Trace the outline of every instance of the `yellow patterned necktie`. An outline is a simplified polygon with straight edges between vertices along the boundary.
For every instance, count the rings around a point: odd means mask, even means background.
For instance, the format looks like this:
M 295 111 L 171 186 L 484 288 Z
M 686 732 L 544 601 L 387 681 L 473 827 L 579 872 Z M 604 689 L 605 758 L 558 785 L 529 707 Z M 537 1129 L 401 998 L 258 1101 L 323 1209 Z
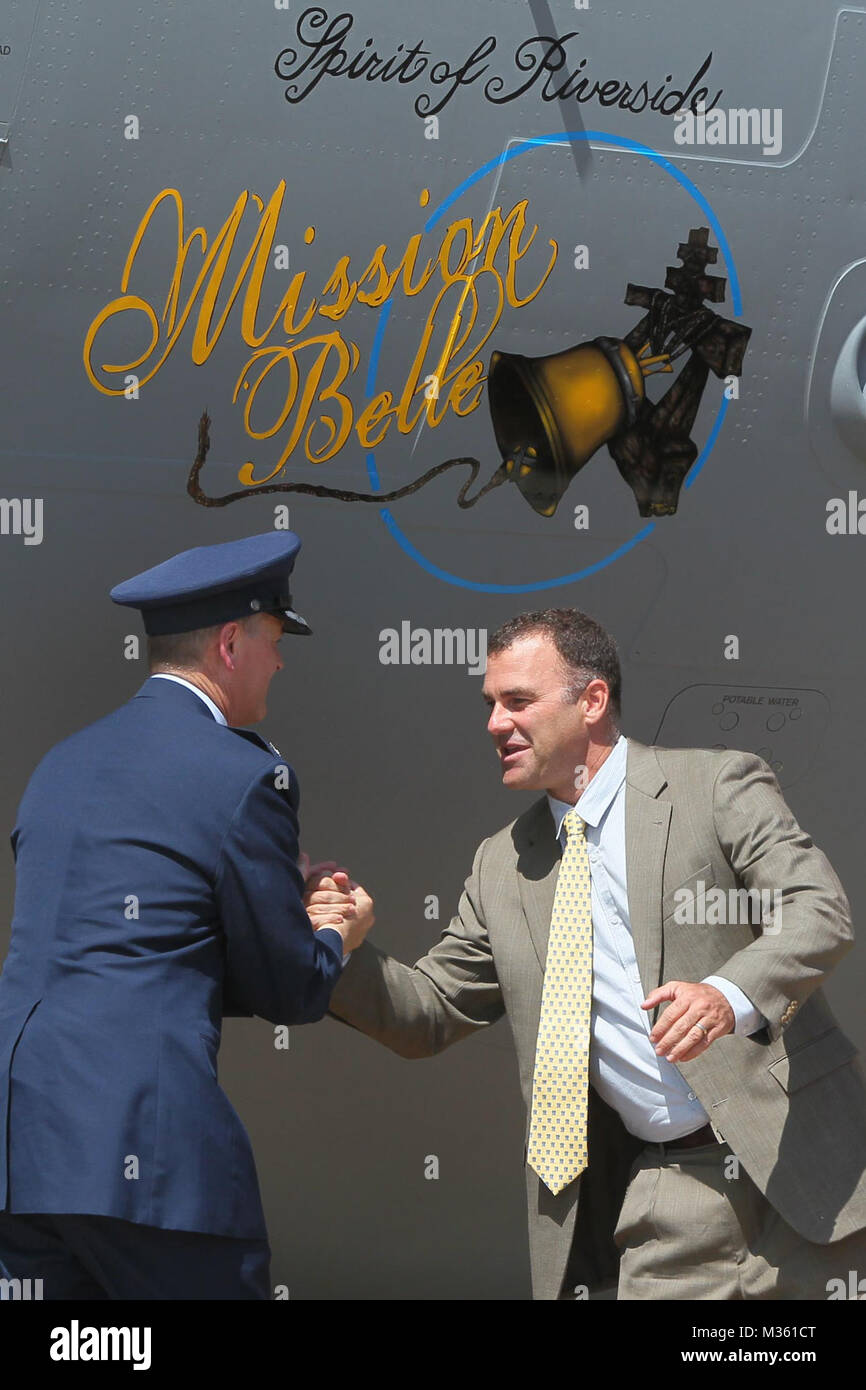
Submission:
M 587 1112 L 592 983 L 592 934 L 590 866 L 585 833 L 585 823 L 573 808 L 565 816 L 566 843 L 560 865 L 551 918 L 533 1082 L 531 1120 L 527 1162 L 555 1196 L 571 1183 L 587 1167 Z

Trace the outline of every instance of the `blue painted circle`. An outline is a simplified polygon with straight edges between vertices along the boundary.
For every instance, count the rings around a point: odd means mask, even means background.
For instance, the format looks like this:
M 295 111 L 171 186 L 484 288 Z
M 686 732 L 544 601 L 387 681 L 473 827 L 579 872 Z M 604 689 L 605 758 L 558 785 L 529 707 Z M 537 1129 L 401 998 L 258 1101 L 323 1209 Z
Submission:
M 431 231 L 442 216 L 466 191 L 492 171 L 536 146 L 571 141 L 591 141 L 640 154 L 666 170 L 692 197 L 709 221 L 725 263 L 731 290 L 733 311 L 737 317 L 743 311 L 738 277 L 728 242 L 714 209 L 693 182 L 665 156 L 647 146 L 624 137 L 613 137 L 597 131 L 557 132 L 531 138 L 483 165 L 460 184 L 430 215 L 424 229 L 425 233 Z M 595 563 L 581 570 L 547 580 L 521 584 L 490 584 L 468 580 L 440 568 L 420 552 L 404 533 L 388 507 L 379 513 L 389 532 L 408 556 L 433 576 L 453 585 L 487 593 L 509 594 L 524 593 L 553 588 L 583 579 L 607 567 L 648 536 L 656 527 L 652 520 L 629 540 Z M 367 375 L 366 390 L 368 398 L 374 394 L 378 362 L 392 303 L 390 298 L 381 308 Z M 723 397 L 706 443 L 683 485 L 690 488 L 705 465 L 716 442 L 728 407 L 728 400 Z M 367 473 L 375 490 L 380 488 L 374 452 L 366 456 Z

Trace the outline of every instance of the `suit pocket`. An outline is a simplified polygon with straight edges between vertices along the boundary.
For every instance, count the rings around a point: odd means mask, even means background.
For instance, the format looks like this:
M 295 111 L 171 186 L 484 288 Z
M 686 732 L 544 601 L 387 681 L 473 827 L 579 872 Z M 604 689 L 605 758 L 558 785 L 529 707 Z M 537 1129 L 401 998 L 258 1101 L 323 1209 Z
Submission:
M 632 1166 L 629 1181 L 613 1233 L 613 1241 L 620 1253 L 630 1247 L 636 1247 L 658 1237 L 652 1219 L 655 1197 L 661 1175 L 661 1168 L 653 1162 L 644 1167 L 643 1156 L 639 1155 Z
M 41 997 L 13 1008 L 0 1008 L 0 1061 L 4 1069 L 10 1065 L 16 1049 L 28 1023 L 41 1002 Z
M 837 1028 L 833 1028 L 811 1041 L 775 1060 L 768 1069 L 784 1090 L 789 1094 L 851 1061 L 858 1053 L 857 1047 Z
M 708 862 L 687 878 L 675 888 L 664 894 L 662 901 L 662 920 L 665 921 L 672 916 L 678 907 L 684 907 L 691 920 L 695 921 L 695 907 L 704 892 L 715 885 L 715 875 L 711 866 Z M 689 915 L 689 903 L 692 909 Z

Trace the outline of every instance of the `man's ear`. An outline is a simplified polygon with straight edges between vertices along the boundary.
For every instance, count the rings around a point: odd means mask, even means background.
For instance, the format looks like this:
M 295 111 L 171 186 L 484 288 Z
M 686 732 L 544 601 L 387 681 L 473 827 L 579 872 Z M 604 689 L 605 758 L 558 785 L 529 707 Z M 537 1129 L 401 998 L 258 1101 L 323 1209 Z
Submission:
M 583 692 L 583 696 L 587 703 L 585 717 L 589 723 L 598 723 L 610 712 L 610 693 L 606 682 L 601 678 L 596 678 L 588 683 Z
M 239 632 L 239 625 L 235 620 L 223 625 L 220 631 L 218 641 L 218 654 L 220 662 L 229 670 L 234 670 L 238 636 Z

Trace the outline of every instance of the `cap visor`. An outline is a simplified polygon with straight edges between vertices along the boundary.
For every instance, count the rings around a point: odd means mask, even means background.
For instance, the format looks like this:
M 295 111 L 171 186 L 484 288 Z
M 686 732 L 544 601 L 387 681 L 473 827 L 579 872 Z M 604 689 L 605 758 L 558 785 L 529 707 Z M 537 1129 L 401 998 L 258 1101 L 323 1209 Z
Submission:
M 298 635 L 312 635 L 312 630 L 305 620 L 298 614 L 292 610 L 291 609 L 281 610 L 283 623 L 283 632 Z

